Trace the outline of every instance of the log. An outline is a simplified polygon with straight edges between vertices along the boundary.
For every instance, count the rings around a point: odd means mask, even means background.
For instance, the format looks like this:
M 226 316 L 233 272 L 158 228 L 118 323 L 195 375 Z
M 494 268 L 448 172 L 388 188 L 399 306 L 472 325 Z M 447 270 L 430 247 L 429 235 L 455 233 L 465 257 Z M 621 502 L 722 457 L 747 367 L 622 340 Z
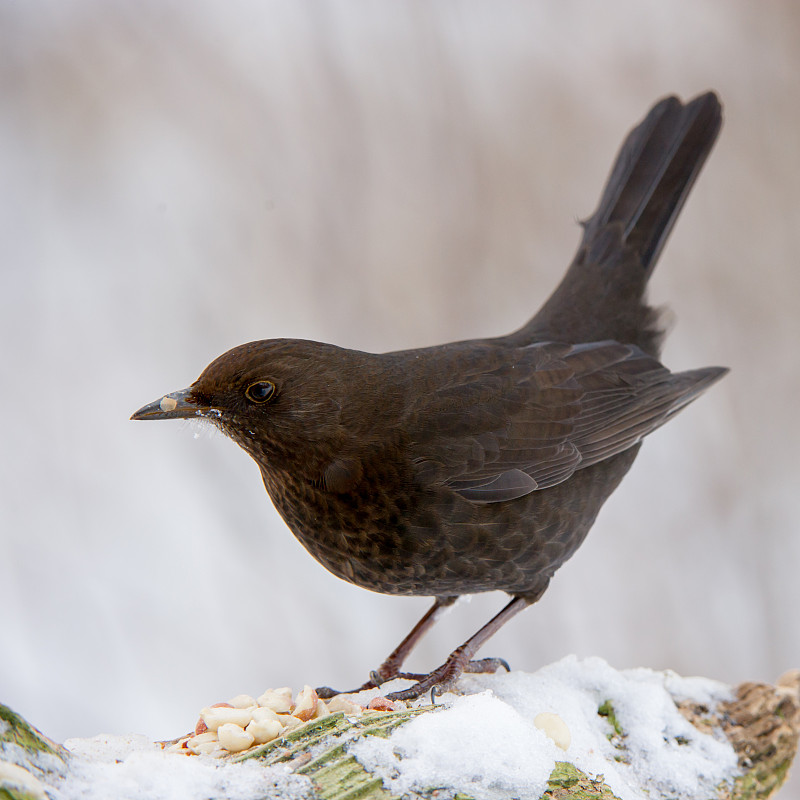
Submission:
M 157 757 L 184 763 L 187 758 L 198 764 L 221 766 L 230 776 L 237 769 L 263 769 L 265 774 L 275 775 L 277 796 L 281 796 L 282 775 L 295 781 L 285 792 L 295 798 L 301 785 L 306 797 L 324 800 L 391 800 L 391 784 L 361 762 L 356 744 L 377 737 L 385 739 L 416 719 L 449 712 L 445 704 L 395 711 L 370 711 L 356 715 L 339 712 L 315 718 L 266 744 L 217 759 L 158 752 Z M 775 685 L 750 682 L 738 686 L 727 700 L 715 704 L 676 698 L 674 707 L 699 732 L 727 740 L 734 750 L 738 767 L 715 789 L 720 800 L 760 800 L 773 796 L 784 782 L 798 746 L 800 734 L 800 669 L 784 675 Z M 48 790 L 62 791 L 72 779 L 70 769 L 76 757 L 66 748 L 48 739 L 12 710 L 0 704 L 0 800 L 46 800 Z M 607 800 L 617 797 L 599 771 L 592 775 L 571 763 L 565 750 L 563 758 L 555 762 L 541 797 L 554 799 Z M 608 700 L 597 707 L 597 716 L 603 719 L 618 762 L 635 757 L 626 751 L 627 731 Z M 448 786 L 433 786 L 403 793 L 409 797 L 452 797 L 465 800 L 471 795 L 447 790 Z M 662 723 L 656 718 L 652 723 L 656 728 Z

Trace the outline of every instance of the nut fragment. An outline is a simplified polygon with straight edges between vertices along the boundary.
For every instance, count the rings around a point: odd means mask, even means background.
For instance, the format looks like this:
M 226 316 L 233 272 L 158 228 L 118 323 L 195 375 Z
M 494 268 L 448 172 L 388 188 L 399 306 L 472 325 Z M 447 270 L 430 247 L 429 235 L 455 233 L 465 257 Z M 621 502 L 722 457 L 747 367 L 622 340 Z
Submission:
M 216 733 L 211 731 L 207 731 L 194 736 L 184 742 L 185 747 L 195 753 L 205 752 L 209 752 L 208 750 L 204 750 L 199 746 L 211 743 L 216 745 L 218 742 L 218 738 Z
M 544 733 L 561 749 L 565 751 L 569 748 L 571 741 L 571 735 L 569 729 L 563 719 L 555 713 L 547 712 L 541 712 L 534 719 L 534 725 Z
M 275 721 L 280 723 L 279 716 L 276 712 L 271 709 L 264 707 L 257 707 L 250 710 L 252 720 L 258 722 L 270 721 Z
M 254 720 L 247 725 L 245 731 L 253 737 L 254 744 L 263 744 L 271 741 L 280 736 L 283 731 L 281 724 L 277 719 L 265 719 L 261 721 Z
M 298 695 L 292 713 L 296 717 L 303 721 L 308 721 L 314 716 L 317 706 L 318 697 L 316 691 L 307 684 Z
M 244 730 L 240 725 L 231 722 L 227 722 L 219 726 L 218 732 L 219 742 L 221 746 L 230 752 L 239 752 L 246 749 L 252 745 L 254 741 L 253 735 Z
M 359 705 L 339 695 L 337 695 L 327 702 L 328 711 L 332 713 L 343 712 L 348 715 L 361 715 L 363 712 L 363 708 Z
M 330 711 L 326 703 L 321 699 L 317 699 L 316 706 L 312 716 L 313 719 L 318 719 L 330 715 Z
M 406 707 L 399 701 L 392 701 L 385 697 L 378 696 L 370 700 L 366 708 L 370 710 L 391 711 L 403 710 Z
M 292 705 L 292 694 L 290 688 L 285 687 L 278 689 L 269 689 L 257 698 L 258 705 L 272 710 L 279 714 L 285 714 L 291 711 Z
M 222 757 L 226 752 L 217 740 L 209 742 L 200 743 L 197 747 L 195 755 L 209 755 L 215 757 Z
M 230 700 L 230 705 L 235 708 L 242 709 L 249 708 L 257 705 L 257 701 L 251 696 L 244 694 L 240 694 Z
M 239 709 L 226 706 L 206 707 L 201 712 L 201 718 L 209 730 L 214 731 L 218 730 L 222 725 L 231 723 L 243 728 L 251 721 L 251 715 L 249 711 L 245 709 Z
M 198 735 L 207 731 L 208 727 L 205 722 L 201 716 L 196 724 L 194 731 L 195 735 Z M 233 707 L 228 703 L 216 703 L 208 708 L 220 708 L 222 707 L 229 708 Z
M 174 410 L 177 406 L 177 401 L 173 397 L 165 396 L 160 400 L 159 406 L 162 412 L 168 413 Z
M 279 721 L 286 731 L 290 730 L 304 723 L 303 720 L 295 716 L 288 714 L 277 714 Z

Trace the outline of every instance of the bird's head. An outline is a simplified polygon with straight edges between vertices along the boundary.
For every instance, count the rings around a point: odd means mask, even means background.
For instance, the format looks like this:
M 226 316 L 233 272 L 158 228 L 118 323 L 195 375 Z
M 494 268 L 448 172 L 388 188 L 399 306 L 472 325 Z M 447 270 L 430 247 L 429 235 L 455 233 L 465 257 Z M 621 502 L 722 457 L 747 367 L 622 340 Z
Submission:
M 283 461 L 291 462 L 300 451 L 305 459 L 313 461 L 316 451 L 333 448 L 345 434 L 342 424 L 342 413 L 346 403 L 347 385 L 357 384 L 364 367 L 365 354 L 311 341 L 276 339 L 248 343 L 231 349 L 210 363 L 195 382 L 187 388 L 168 394 L 134 412 L 132 420 L 172 419 L 198 419 L 212 423 L 246 450 L 264 467 L 267 463 L 279 467 Z

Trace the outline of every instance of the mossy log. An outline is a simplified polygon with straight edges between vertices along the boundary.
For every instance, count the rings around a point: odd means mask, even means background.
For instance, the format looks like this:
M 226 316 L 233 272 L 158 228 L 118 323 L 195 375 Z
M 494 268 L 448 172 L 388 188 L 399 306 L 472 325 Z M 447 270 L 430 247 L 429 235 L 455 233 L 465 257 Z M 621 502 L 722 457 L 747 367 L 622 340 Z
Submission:
M 734 700 L 720 704 L 715 711 L 687 702 L 677 704 L 682 714 L 701 731 L 720 727 L 734 747 L 742 773 L 733 783 L 719 787 L 719 800 L 762 800 L 773 795 L 784 782 L 797 749 L 800 732 L 800 670 L 785 674 L 776 684 L 744 683 L 734 691 Z M 369 774 L 348 750 L 349 743 L 363 736 L 385 736 L 417 715 L 431 713 L 431 707 L 394 712 L 377 712 L 351 718 L 340 712 L 310 722 L 280 738 L 242 754 L 227 756 L 228 761 L 287 765 L 293 773 L 309 777 L 313 789 L 310 795 L 323 800 L 390 800 L 392 796 L 379 777 Z M 0 800 L 43 800 L 53 779 L 68 773 L 69 752 L 48 739 L 8 708 L 0 705 Z M 616 796 L 600 777 L 587 775 L 567 761 L 557 762 L 543 797 L 561 800 L 568 798 L 607 800 Z M 613 709 L 605 705 L 597 710 L 613 724 Z M 467 800 L 466 795 L 449 794 L 461 800 Z M 434 789 L 417 797 L 434 795 Z M 439 797 L 443 787 L 435 787 Z

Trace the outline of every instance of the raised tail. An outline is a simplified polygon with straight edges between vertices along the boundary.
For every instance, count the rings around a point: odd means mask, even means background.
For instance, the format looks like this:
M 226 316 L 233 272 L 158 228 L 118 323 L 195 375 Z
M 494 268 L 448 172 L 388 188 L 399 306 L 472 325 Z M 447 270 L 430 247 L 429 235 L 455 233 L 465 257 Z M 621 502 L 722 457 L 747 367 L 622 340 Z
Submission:
M 533 341 L 552 340 L 574 343 L 611 339 L 636 345 L 649 354 L 657 356 L 662 335 L 656 312 L 647 306 L 644 298 L 647 281 L 682 207 L 716 139 L 721 126 L 721 106 L 714 92 L 705 93 L 685 105 L 673 96 L 658 102 L 624 141 L 594 214 L 583 223 L 584 232 L 580 247 L 562 282 L 536 315 L 527 324 L 507 338 L 511 344 L 525 344 Z

